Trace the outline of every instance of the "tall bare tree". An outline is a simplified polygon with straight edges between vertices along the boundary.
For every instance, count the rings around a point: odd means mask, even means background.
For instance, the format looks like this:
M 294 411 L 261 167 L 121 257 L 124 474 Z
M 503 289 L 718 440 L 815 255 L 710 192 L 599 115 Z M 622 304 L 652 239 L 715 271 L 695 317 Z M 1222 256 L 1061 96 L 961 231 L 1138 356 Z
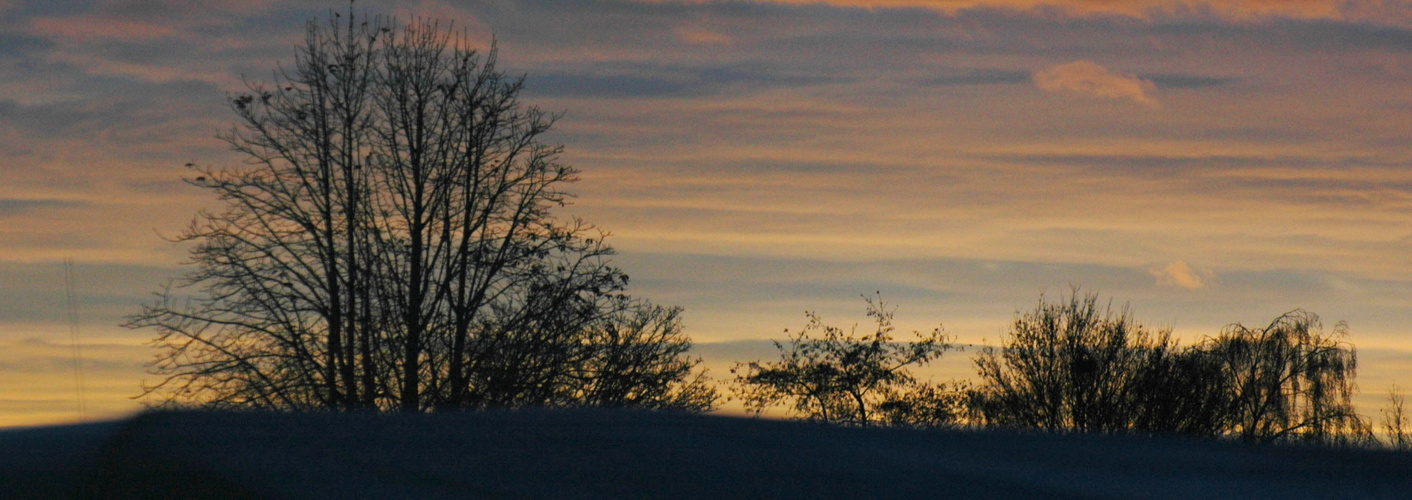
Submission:
M 417 411 L 508 405 L 587 404 L 704 408 L 714 404 L 714 392 L 695 376 L 676 311 L 624 296 L 628 277 L 607 262 L 613 252 L 594 225 L 553 215 L 572 196 L 563 188 L 577 180 L 577 170 L 558 161 L 562 147 L 542 140 L 558 117 L 520 102 L 523 80 L 498 71 L 494 45 L 484 54 L 472 49 L 466 35 L 424 20 L 405 25 L 348 11 L 323 24 L 311 21 L 292 67 L 279 69 L 269 83 L 247 83 L 248 91 L 228 99 L 240 122 L 222 137 L 248 160 L 241 166 L 199 167 L 189 183 L 214 191 L 226 206 L 223 212 L 201 212 L 177 240 L 193 243 L 190 273 L 128 321 L 129 327 L 157 329 L 160 353 L 152 368 L 162 379 L 147 392 L 161 399 L 218 406 L 291 408 L 369 408 Z

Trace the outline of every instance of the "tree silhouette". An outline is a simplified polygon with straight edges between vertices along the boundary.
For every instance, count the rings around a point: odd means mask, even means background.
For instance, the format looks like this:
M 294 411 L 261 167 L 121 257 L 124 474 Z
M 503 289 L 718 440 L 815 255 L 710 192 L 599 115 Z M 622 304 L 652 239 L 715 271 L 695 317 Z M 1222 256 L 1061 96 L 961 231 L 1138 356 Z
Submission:
M 161 400 L 227 407 L 398 409 L 404 411 L 485 407 L 590 404 L 706 409 L 715 395 L 691 369 L 700 361 L 685 357 L 690 341 L 681 331 L 678 309 L 658 307 L 623 294 L 629 278 L 607 261 L 613 253 L 600 230 L 578 219 L 560 219 L 553 213 L 571 197 L 564 187 L 577 180 L 577 170 L 558 161 L 562 147 L 542 140 L 558 117 L 519 101 L 523 80 L 498 71 L 495 45 L 484 53 L 472 50 L 466 36 L 425 20 L 403 25 L 350 11 L 323 24 L 311 20 L 292 67 L 280 68 L 269 83 L 247 83 L 248 91 L 228 98 L 239 124 L 221 137 L 246 158 L 243 165 L 221 168 L 187 165 L 198 172 L 189 182 L 217 194 L 224 211 L 202 212 L 176 240 L 192 243 L 192 270 L 126 323 L 131 328 L 155 328 L 160 352 L 151 370 L 163 378 L 145 393 Z
M 872 333 L 858 335 L 856 326 L 849 333 L 838 327 L 825 325 L 818 315 L 806 311 L 809 323 L 795 335 L 786 331 L 789 343 L 773 342 L 781 355 L 778 361 L 739 363 L 730 371 L 735 375 L 735 394 L 743 400 L 747 408 L 757 414 L 770 407 L 784 405 L 807 419 L 838 424 L 864 426 L 879 424 L 921 427 L 948 425 L 955 421 L 960 400 L 957 393 L 923 383 L 910 374 L 910 367 L 923 365 L 941 356 L 950 346 L 940 327 L 928 333 L 914 332 L 915 340 L 907 343 L 893 342 L 893 312 L 880 300 L 865 297 L 868 315 L 876 324 Z
M 1382 424 L 1388 447 L 1398 450 L 1405 450 L 1412 449 L 1412 436 L 1409 436 L 1409 417 L 1405 410 L 1405 394 L 1395 383 L 1389 391 L 1388 406 L 1382 410 Z
M 1162 348 L 1140 348 L 1146 355 L 1139 372 L 1135 377 L 1135 388 L 1132 394 L 1132 414 L 1131 431 L 1140 433 L 1171 434 L 1205 437 L 1218 437 L 1224 435 L 1229 427 L 1232 403 L 1220 362 L 1201 349 L 1193 347 L 1178 348 L 1168 344 Z
M 1290 441 L 1329 443 L 1362 442 L 1370 437 L 1369 427 L 1353 408 L 1351 398 L 1354 391 L 1353 380 L 1356 374 L 1356 351 L 1346 340 L 1348 326 L 1340 322 L 1328 336 L 1322 332 L 1318 316 L 1303 310 L 1295 310 L 1280 316 L 1264 328 L 1252 329 L 1237 323 L 1227 326 L 1217 337 L 1205 340 L 1201 350 L 1220 363 L 1225 377 L 1225 389 L 1232 399 L 1230 434 L 1251 442 Z
M 974 359 L 982 383 L 972 395 L 971 402 L 982 422 L 989 425 L 1057 431 L 1104 432 L 1129 432 L 1146 424 L 1159 423 L 1161 419 L 1147 417 L 1157 409 L 1145 403 L 1171 400 L 1154 400 L 1153 386 L 1177 386 L 1166 377 L 1182 375 L 1189 367 L 1174 358 L 1178 349 L 1168 330 L 1153 331 L 1138 323 L 1126 308 L 1119 312 L 1098 305 L 1095 293 L 1080 297 L 1075 289 L 1068 297 L 1052 303 L 1042 296 L 1034 310 L 1017 315 L 1001 349 L 987 348 Z
M 1329 336 L 1322 333 L 1317 315 L 1300 310 L 1284 314 L 1262 329 L 1230 324 L 1217 336 L 1185 349 L 1178 346 L 1167 330 L 1152 331 L 1136 322 L 1127 310 L 1116 313 L 1109 307 L 1099 308 L 1096 294 L 1080 297 L 1076 292 L 1054 304 L 1042 298 L 1034 310 L 1018 315 L 1001 349 L 986 349 L 975 360 L 982 384 L 969 397 L 974 415 L 985 425 L 1049 430 L 1112 433 L 1168 433 L 1210 437 L 1227 436 L 1251 442 L 1295 441 L 1328 444 L 1364 442 L 1370 438 L 1368 426 L 1354 411 L 1351 401 L 1357 354 L 1346 340 L 1347 327 L 1340 323 Z

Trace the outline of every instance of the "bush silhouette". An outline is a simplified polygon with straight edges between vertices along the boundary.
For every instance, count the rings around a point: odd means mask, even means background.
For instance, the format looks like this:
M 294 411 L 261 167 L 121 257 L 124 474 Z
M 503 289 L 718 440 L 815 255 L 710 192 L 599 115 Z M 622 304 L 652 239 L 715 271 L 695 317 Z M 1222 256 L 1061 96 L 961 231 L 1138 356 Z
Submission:
M 1347 327 L 1340 323 L 1331 334 L 1323 334 L 1317 315 L 1300 310 L 1281 315 L 1263 329 L 1230 324 L 1216 336 L 1184 349 L 1171 338 L 1169 330 L 1152 330 L 1138 323 L 1126 308 L 1120 311 L 1098 305 L 1097 295 L 1073 293 L 1055 303 L 1042 298 L 1033 310 L 1017 315 L 1000 349 L 986 348 L 974 361 L 981 379 L 967 401 L 978 424 L 999 427 L 1105 433 L 1153 433 L 1235 438 L 1252 442 L 1362 443 L 1371 438 L 1368 426 L 1351 405 L 1357 353 L 1346 340 Z
M 738 363 L 733 369 L 735 394 L 743 400 L 747 408 L 757 414 L 770 407 L 787 406 L 794 413 L 810 420 L 854 426 L 887 425 L 926 427 L 950 425 L 957 420 L 960 400 L 958 393 L 924 383 L 913 376 L 909 368 L 935 360 L 951 347 L 940 326 L 928 333 L 914 332 L 915 339 L 906 343 L 894 342 L 893 313 L 880 298 L 865 298 L 868 316 L 873 320 L 872 333 L 858 334 L 856 325 L 851 331 L 825 324 L 818 315 L 807 311 L 808 324 L 796 334 L 789 335 L 788 343 L 774 342 L 780 356 L 777 361 Z
M 1151 392 L 1156 389 L 1176 388 L 1184 383 L 1180 379 L 1192 373 L 1202 373 L 1201 366 L 1179 359 L 1181 354 L 1168 329 L 1154 331 L 1138 323 L 1126 309 L 1119 312 L 1098 305 L 1096 294 L 1078 295 L 1076 291 L 1058 302 L 1049 302 L 1043 295 L 1034 310 L 1017 315 L 1000 349 L 986 348 L 974 360 L 981 382 L 970 401 L 981 423 L 993 426 L 1091 432 L 1126 432 L 1150 425 L 1161 425 L 1161 419 L 1151 416 L 1160 408 L 1183 405 L 1186 401 Z

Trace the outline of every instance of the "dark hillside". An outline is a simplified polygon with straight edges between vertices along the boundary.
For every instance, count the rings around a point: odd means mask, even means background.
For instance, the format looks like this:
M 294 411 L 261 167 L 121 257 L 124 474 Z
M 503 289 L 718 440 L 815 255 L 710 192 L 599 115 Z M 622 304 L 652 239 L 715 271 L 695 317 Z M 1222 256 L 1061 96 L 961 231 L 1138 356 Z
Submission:
M 1178 497 L 1182 498 L 1283 497 L 1406 498 L 1412 494 L 1412 454 L 1379 451 L 1247 446 L 1234 443 L 1164 439 L 1010 434 L 989 432 L 936 432 L 825 427 L 806 423 L 708 416 L 602 411 L 502 411 L 435 415 L 155 413 L 118 423 L 0 432 L 1 496 L 73 496 L 82 488 L 93 497 L 426 498 L 929 498 L 949 496 L 1016 497 Z

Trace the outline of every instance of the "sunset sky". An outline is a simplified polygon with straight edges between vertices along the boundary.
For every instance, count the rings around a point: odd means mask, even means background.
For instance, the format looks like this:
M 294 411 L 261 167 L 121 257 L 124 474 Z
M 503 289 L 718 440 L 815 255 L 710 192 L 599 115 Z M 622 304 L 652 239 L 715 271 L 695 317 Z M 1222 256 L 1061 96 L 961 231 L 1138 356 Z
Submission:
M 962 343 L 995 342 L 1018 310 L 1077 286 L 1130 306 L 1137 318 L 1193 342 L 1233 321 L 1256 326 L 1301 306 L 1322 316 L 1327 326 L 1347 320 L 1360 354 L 1360 406 L 1373 419 L 1391 382 L 1412 386 L 1412 258 L 1412 0 L 939 0 L 700 2 L 537 0 L 359 2 L 358 9 L 400 17 L 429 16 L 465 29 L 483 46 L 498 38 L 502 69 L 526 76 L 528 102 L 565 114 L 551 138 L 566 145 L 565 161 L 584 171 L 570 213 L 609 230 L 635 295 L 685 308 L 686 327 L 717 376 L 738 356 L 759 356 L 761 341 L 803 325 L 805 309 L 843 326 L 864 321 L 862 295 L 882 292 L 904 329 L 929 329 L 939 322 Z M 234 123 L 224 97 L 291 60 L 308 20 L 348 7 L 340 2 L 126 0 L 85 2 L 0 0 L 0 427 L 78 420 L 61 262 L 74 259 L 88 419 L 133 412 L 153 331 L 128 331 L 117 325 L 181 270 L 185 249 L 167 242 L 199 209 L 220 207 L 208 193 L 181 183 L 185 162 L 239 163 L 215 135 Z M 969 352 L 947 356 L 963 376 Z

